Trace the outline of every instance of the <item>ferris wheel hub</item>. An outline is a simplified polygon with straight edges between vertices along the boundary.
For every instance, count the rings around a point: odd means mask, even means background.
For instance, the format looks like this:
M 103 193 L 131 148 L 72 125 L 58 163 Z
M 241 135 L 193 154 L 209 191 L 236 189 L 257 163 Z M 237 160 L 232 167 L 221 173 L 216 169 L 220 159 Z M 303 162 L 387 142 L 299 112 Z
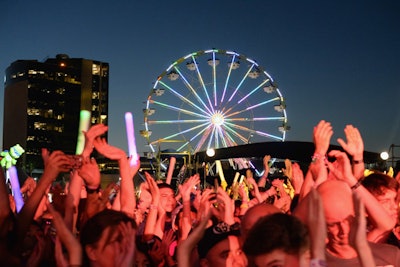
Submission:
M 225 118 L 223 114 L 219 111 L 216 111 L 211 117 L 211 123 L 215 126 L 220 126 L 224 124 Z

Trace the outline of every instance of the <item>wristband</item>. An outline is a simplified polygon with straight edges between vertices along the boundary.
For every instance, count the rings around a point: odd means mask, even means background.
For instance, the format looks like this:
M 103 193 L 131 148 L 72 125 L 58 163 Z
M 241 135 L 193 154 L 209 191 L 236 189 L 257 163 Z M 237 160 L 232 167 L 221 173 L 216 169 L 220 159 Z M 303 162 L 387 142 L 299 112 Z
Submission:
M 101 187 L 100 185 L 95 189 L 89 188 L 88 186 L 84 187 L 86 188 L 86 192 L 89 194 L 98 193 L 100 191 Z
M 360 179 L 352 186 L 351 187 L 352 192 L 353 191 L 357 189 L 362 183 L 362 179 Z
M 364 163 L 363 159 L 359 160 L 352 160 L 352 163 L 355 164 L 359 164 Z
M 326 160 L 326 156 L 316 153 L 315 152 L 311 158 L 311 163 L 316 163 L 320 158 L 324 160 L 324 161 Z
M 326 267 L 327 265 L 325 260 L 319 259 L 311 259 L 310 262 L 310 267 Z

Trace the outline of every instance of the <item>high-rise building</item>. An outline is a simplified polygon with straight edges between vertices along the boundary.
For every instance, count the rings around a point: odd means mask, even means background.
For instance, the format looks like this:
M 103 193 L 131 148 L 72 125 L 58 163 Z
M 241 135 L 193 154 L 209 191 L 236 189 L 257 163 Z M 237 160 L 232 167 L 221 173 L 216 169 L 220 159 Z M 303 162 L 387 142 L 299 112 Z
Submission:
M 91 112 L 91 124 L 99 123 L 108 124 L 108 97 L 109 67 L 108 63 L 93 60 L 78 58 L 71 58 L 64 54 L 60 54 L 53 58 L 49 58 L 42 62 L 35 60 L 18 60 L 12 63 L 6 70 L 5 79 L 4 102 L 3 150 L 19 143 L 26 151 L 19 162 L 24 169 L 28 172 L 35 168 L 41 169 L 43 165 L 41 154 L 41 148 L 47 148 L 51 150 L 60 150 L 70 154 L 75 154 L 77 142 L 80 116 L 80 110 L 87 110 Z

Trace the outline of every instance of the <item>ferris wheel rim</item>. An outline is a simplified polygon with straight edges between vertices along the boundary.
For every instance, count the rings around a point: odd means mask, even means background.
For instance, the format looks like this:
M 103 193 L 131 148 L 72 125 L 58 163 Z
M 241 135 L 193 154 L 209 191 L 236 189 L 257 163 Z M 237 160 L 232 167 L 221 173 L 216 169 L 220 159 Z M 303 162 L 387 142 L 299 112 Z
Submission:
M 180 58 L 168 66 L 157 78 L 148 97 L 145 110 L 149 110 L 153 106 L 157 106 L 179 112 L 178 114 L 184 114 L 195 117 L 197 119 L 155 120 L 148 119 L 150 115 L 145 115 L 144 120 L 145 130 L 150 148 L 154 153 L 156 149 L 152 146 L 161 140 L 168 140 L 195 130 L 200 130 L 191 138 L 184 138 L 181 148 L 187 146 L 194 139 L 205 133 L 209 139 L 225 136 L 228 139 L 221 145 L 225 147 L 237 145 L 233 140 L 232 134 L 241 140 L 245 139 L 242 135 L 238 135 L 234 129 L 241 130 L 250 134 L 255 134 L 269 138 L 274 138 L 280 141 L 284 141 L 286 137 L 287 116 L 286 109 L 286 105 L 282 106 L 281 112 L 282 116 L 270 117 L 251 117 L 252 122 L 261 121 L 270 121 L 274 120 L 281 121 L 283 129 L 281 137 L 261 131 L 248 128 L 235 124 L 239 122 L 249 121 L 249 118 L 234 116 L 257 108 L 275 101 L 285 102 L 282 94 L 271 75 L 260 65 L 256 61 L 234 51 L 217 49 L 210 49 L 196 51 Z M 226 100 L 232 101 L 240 91 L 242 84 L 250 74 L 255 76 L 259 75 L 263 75 L 268 78 L 257 87 L 243 95 L 235 105 L 240 105 L 249 98 L 265 84 L 268 83 L 275 86 L 274 90 L 276 97 L 247 107 L 234 113 L 228 114 L 227 110 L 214 110 L 218 100 L 222 102 Z M 163 138 L 154 140 L 150 140 L 151 125 L 162 124 L 170 124 L 172 123 L 180 125 L 184 124 L 197 123 L 197 125 L 174 134 L 168 135 Z M 229 72 L 225 81 L 224 88 L 220 94 L 220 98 L 217 97 L 216 79 L 217 75 L 216 70 L 218 65 L 216 55 L 229 55 L 232 59 L 229 68 Z M 236 58 L 252 65 L 233 92 L 228 93 L 228 85 Z M 207 89 L 197 65 L 197 57 L 212 54 L 209 65 L 213 68 L 213 87 L 210 93 Z M 193 64 L 192 69 L 197 72 L 204 95 L 204 100 L 197 92 L 183 74 L 178 66 L 184 63 L 189 64 Z M 166 89 L 181 101 L 194 110 L 185 109 L 181 107 L 171 105 L 167 105 L 152 98 L 153 94 L 161 94 L 159 87 Z M 192 95 L 193 99 L 188 98 L 168 85 L 162 80 L 168 78 L 172 81 L 180 78 Z M 199 151 L 205 142 L 202 137 L 198 142 L 194 151 Z M 220 119 L 224 125 L 224 132 L 222 132 L 221 127 L 217 127 Z M 226 113 L 226 117 L 220 118 L 218 114 L 223 114 Z M 259 73 L 252 73 L 253 68 Z M 211 129 L 210 125 L 216 126 Z M 214 124 L 206 123 L 211 121 Z

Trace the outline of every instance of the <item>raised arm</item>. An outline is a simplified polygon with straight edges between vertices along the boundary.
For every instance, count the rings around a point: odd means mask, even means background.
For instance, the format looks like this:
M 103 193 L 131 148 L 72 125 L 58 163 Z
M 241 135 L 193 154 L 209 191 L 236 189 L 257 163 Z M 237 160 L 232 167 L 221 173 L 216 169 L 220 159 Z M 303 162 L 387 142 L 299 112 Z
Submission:
M 10 207 L 9 198 L 7 190 L 4 172 L 3 168 L 0 165 L 0 238 L 4 238 L 7 233 L 6 232 L 7 227 L 5 227 L 5 224 L 12 214 Z
M 352 158 L 352 169 L 354 176 L 358 179 L 362 179 L 364 176 L 364 168 L 365 170 L 363 157 L 364 149 L 364 145 L 363 140 L 359 131 L 359 130 L 352 125 L 346 125 L 344 131 L 346 136 L 347 144 L 343 139 L 339 138 L 337 140 L 338 142 L 343 148 Z
M 269 155 L 265 155 L 263 159 L 263 165 L 264 171 L 263 175 L 259 178 L 258 182 L 258 186 L 261 187 L 265 187 L 267 180 L 267 179 L 269 172 L 269 162 L 271 158 L 271 156 Z
M 133 180 L 134 175 L 137 173 L 140 167 L 140 163 L 139 156 L 136 162 L 130 163 L 131 159 L 128 159 L 126 153 L 121 149 L 117 147 L 108 144 L 105 139 L 101 138 L 96 138 L 94 142 L 95 148 L 99 153 L 112 160 L 117 160 L 119 165 L 120 171 L 121 180 L 120 189 L 120 194 L 121 210 L 128 214 L 133 219 L 136 206 L 136 200 L 134 187 Z
M 368 240 L 372 242 L 379 242 L 386 237 L 388 233 L 392 230 L 396 222 L 392 218 L 385 210 L 377 200 L 361 183 L 353 174 L 349 158 L 348 157 L 345 152 L 343 152 L 336 150 L 332 150 L 329 154 L 330 157 L 336 158 L 336 166 L 332 163 L 328 163 L 329 169 L 332 174 L 338 179 L 345 181 L 353 191 L 356 191 L 359 196 L 362 200 L 365 206 L 369 219 L 374 227 L 374 228 L 369 231 L 367 235 Z
M 57 177 L 61 172 L 68 172 L 71 168 L 71 162 L 69 158 L 61 151 L 55 151 L 51 153 L 46 149 L 42 149 L 42 156 L 44 163 L 44 171 L 42 177 L 40 178 L 36 188 L 17 216 L 17 251 L 22 247 L 22 242 L 29 227 L 32 222 L 34 216 L 37 208 L 46 190 L 50 185 Z
M 331 124 L 323 120 L 322 120 L 313 128 L 313 140 L 315 148 L 312 158 L 311 164 L 308 170 L 302 187 L 300 193 L 300 200 L 304 198 L 308 193 L 312 187 L 315 187 L 327 179 L 324 172 L 323 174 L 323 169 L 325 165 L 326 156 L 330 143 L 331 138 L 333 134 L 333 130 Z M 318 173 L 320 174 L 316 177 L 313 173 Z M 314 169 L 318 169 L 318 172 Z

